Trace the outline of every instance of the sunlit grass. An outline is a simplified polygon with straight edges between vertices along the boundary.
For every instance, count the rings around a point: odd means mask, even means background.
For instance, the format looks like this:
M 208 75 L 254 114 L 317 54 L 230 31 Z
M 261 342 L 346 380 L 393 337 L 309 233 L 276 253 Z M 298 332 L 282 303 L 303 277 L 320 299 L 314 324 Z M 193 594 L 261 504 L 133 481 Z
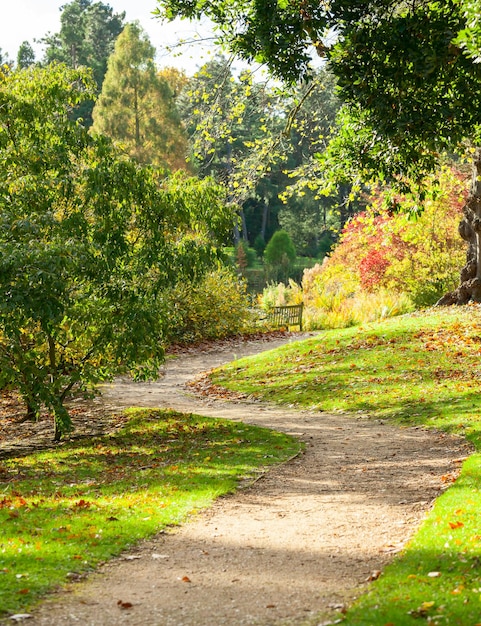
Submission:
M 137 541 L 153 534 L 165 526 L 178 524 L 189 515 L 209 505 L 216 497 L 233 491 L 240 480 L 251 477 L 269 465 L 280 462 L 296 453 L 301 446 L 297 441 L 283 434 L 242 424 L 158 410 L 132 410 L 130 420 L 121 432 L 111 436 L 67 443 L 55 449 L 1 461 L 0 466 L 1 489 L 0 495 L 0 615 L 22 612 L 43 594 L 72 577 L 92 569 L 100 562 L 120 552 Z
M 215 384 L 268 401 L 325 411 L 327 420 L 330 412 L 342 412 L 354 416 L 376 417 L 403 426 L 413 425 L 439 429 L 467 437 L 481 453 L 481 314 L 478 306 L 431 310 L 354 328 L 324 332 L 306 341 L 290 344 L 271 352 L 239 361 L 216 371 L 213 377 Z M 481 454 L 475 454 L 464 464 L 461 476 L 437 501 L 421 529 L 401 554 L 371 586 L 369 594 L 362 597 L 343 617 L 345 624 L 369 626 L 432 624 L 481 625 Z
M 271 402 L 282 403 L 329 412 L 340 411 L 351 413 L 366 412 L 373 416 L 396 421 L 401 424 L 421 424 L 463 433 L 473 440 L 479 437 L 480 427 L 481 391 L 481 315 L 477 306 L 430 312 L 423 315 L 408 315 L 354 328 L 326 331 L 306 341 L 288 344 L 276 350 L 232 363 L 214 372 L 213 379 L 216 384 Z

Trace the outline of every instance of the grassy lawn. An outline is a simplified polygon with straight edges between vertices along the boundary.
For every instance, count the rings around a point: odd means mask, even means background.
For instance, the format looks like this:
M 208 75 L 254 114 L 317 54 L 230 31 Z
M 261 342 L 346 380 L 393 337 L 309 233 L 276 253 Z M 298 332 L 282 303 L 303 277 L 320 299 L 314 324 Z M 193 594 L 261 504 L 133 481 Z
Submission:
M 131 418 L 123 430 L 114 435 L 66 443 L 54 449 L 0 461 L 0 617 L 12 613 L 24 612 L 46 592 L 87 571 L 141 539 L 150 536 L 166 526 L 178 524 L 189 515 L 209 505 L 218 496 L 234 491 L 240 480 L 252 477 L 269 465 L 283 461 L 300 451 L 300 443 L 286 435 L 247 425 L 160 410 L 130 410 Z
M 465 436 L 481 451 L 481 309 L 477 306 L 433 310 L 360 327 L 326 332 L 299 344 L 290 344 L 269 353 L 239 361 L 215 372 L 213 379 L 215 384 L 265 400 L 331 412 L 343 412 L 357 416 L 361 413 L 395 423 L 400 426 L 413 425 L 440 429 Z M 375 626 L 405 626 L 423 623 L 444 625 L 481 626 L 481 456 L 477 452 L 464 464 L 461 476 L 437 501 L 423 526 L 406 548 L 372 585 L 370 591 L 344 615 L 345 624 Z

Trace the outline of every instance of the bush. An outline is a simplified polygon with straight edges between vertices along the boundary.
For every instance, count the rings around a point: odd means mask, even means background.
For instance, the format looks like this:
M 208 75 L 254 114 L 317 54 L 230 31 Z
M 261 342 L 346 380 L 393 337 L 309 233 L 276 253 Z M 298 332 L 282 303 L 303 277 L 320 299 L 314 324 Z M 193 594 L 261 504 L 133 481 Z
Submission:
M 219 339 L 254 330 L 255 325 L 250 308 L 250 302 L 247 294 L 245 281 L 240 281 L 231 268 L 223 267 L 206 275 L 204 279 L 198 284 L 185 283 L 176 287 L 171 291 L 168 304 L 171 315 L 169 330 L 167 336 L 168 342 L 192 343 L 207 339 Z
M 433 180 L 428 194 L 421 211 L 416 212 L 412 198 L 400 196 L 396 198 L 397 213 L 393 213 L 383 208 L 386 200 L 386 192 L 377 192 L 372 199 L 372 206 L 351 220 L 343 231 L 340 241 L 328 261 L 329 266 L 340 265 L 357 277 L 362 289 L 368 292 L 375 292 L 382 289 L 407 294 L 416 307 L 432 305 L 444 294 L 454 289 L 459 281 L 459 272 L 464 263 L 466 247 L 457 232 L 464 202 L 465 185 L 462 174 L 446 167 L 438 174 L 437 187 Z

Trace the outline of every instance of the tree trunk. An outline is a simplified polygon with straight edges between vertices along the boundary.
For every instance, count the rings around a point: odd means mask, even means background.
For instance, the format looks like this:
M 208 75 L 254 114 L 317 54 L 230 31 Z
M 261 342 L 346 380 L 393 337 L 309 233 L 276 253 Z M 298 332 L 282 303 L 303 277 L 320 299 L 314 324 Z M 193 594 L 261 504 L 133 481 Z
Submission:
M 248 237 L 247 226 L 246 222 L 245 215 L 243 208 L 241 206 L 239 213 L 240 213 L 242 230 L 242 237 L 245 242 L 248 243 Z
M 233 236 L 234 246 L 237 247 L 241 241 L 241 237 L 239 228 L 239 224 L 240 220 L 236 219 L 234 220 L 233 231 Z M 237 215 L 236 213 L 236 217 L 240 217 Z
M 265 242 L 266 237 L 266 233 L 268 220 L 269 210 L 269 205 L 266 199 L 264 202 L 262 216 L 261 233 L 260 233 Z
M 477 147 L 473 155 L 472 178 L 471 189 L 463 211 L 464 216 L 459 226 L 459 234 L 468 244 L 466 263 L 461 272 L 460 286 L 454 291 L 445 295 L 438 301 L 437 305 L 465 304 L 470 301 L 481 302 L 481 147 Z
M 138 94 L 138 90 L 137 85 L 134 85 L 134 101 L 135 123 L 135 145 L 137 149 L 140 148 L 140 142 L 141 144 L 140 135 L 140 116 L 139 109 Z
M 26 412 L 18 421 L 18 423 L 23 423 L 27 421 L 35 422 L 38 421 L 38 413 L 37 409 L 34 405 L 27 401 L 26 402 Z

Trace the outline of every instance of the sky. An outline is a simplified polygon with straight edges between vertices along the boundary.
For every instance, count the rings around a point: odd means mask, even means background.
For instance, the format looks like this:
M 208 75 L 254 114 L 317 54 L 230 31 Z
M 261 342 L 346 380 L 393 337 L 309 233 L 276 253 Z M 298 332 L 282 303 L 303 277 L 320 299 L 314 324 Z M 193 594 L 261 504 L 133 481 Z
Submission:
M 189 47 L 183 46 L 181 55 L 174 54 L 166 49 L 181 39 L 190 39 L 195 35 L 196 27 L 187 21 L 165 24 L 151 14 L 156 5 L 155 0 L 101 0 L 106 4 L 110 5 L 116 13 L 126 11 L 126 22 L 137 20 L 146 31 L 157 50 L 156 60 L 159 67 L 170 66 L 181 68 L 191 75 L 209 59 L 209 46 L 202 47 L 199 43 Z M 43 49 L 41 45 L 35 43 L 34 39 L 42 39 L 48 32 L 55 33 L 60 31 L 60 7 L 69 3 L 69 0 L 13 0 L 8 2 L 4 1 L 0 18 L 0 47 L 3 53 L 7 53 L 12 60 L 16 59 L 19 46 L 26 40 L 33 46 L 38 59 L 41 59 Z M 201 36 L 209 35 L 207 28 L 203 27 Z

